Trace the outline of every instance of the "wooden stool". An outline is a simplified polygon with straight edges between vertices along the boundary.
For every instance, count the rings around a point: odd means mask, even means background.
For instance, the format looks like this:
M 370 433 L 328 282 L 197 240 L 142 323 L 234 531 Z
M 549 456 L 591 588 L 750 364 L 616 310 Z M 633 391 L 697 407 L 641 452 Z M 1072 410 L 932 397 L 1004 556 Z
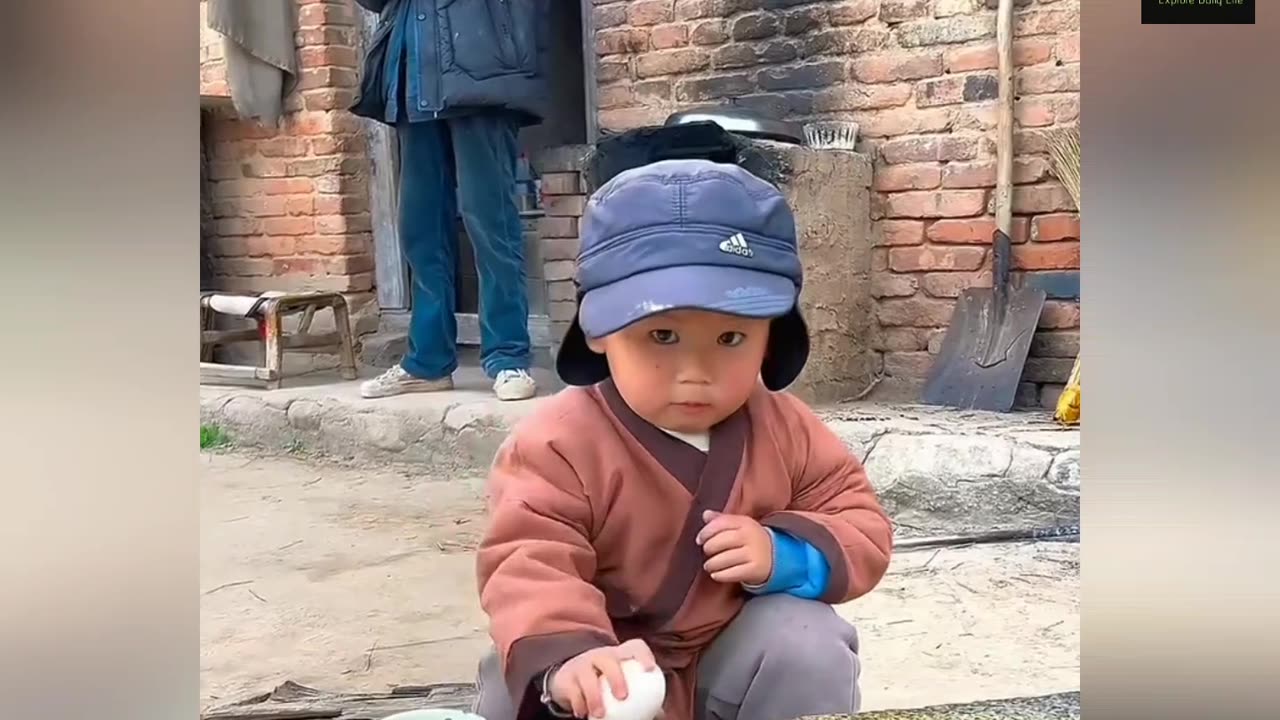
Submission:
M 256 296 L 213 293 L 201 293 L 201 382 L 215 384 L 246 384 L 278 389 L 282 380 L 283 354 L 288 352 L 339 356 L 341 376 L 348 381 L 357 378 L 353 337 L 347 303 L 341 294 L 324 292 L 294 293 L 271 292 Z M 212 363 L 212 350 L 218 345 L 257 340 L 263 351 L 263 367 Z M 213 319 L 218 313 L 256 321 L 256 328 L 236 330 L 214 330 Z M 313 334 L 310 329 L 316 309 L 331 308 L 336 332 Z M 282 329 L 282 318 L 300 313 L 302 317 L 296 332 L 285 334 Z

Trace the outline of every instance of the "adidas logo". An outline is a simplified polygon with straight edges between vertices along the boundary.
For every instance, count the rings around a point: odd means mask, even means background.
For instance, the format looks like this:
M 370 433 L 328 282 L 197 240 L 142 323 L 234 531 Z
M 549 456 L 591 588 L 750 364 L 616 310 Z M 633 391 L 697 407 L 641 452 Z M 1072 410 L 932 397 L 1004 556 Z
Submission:
M 753 258 L 754 252 L 741 233 L 736 233 L 719 244 L 719 251 L 740 256 L 746 258 Z

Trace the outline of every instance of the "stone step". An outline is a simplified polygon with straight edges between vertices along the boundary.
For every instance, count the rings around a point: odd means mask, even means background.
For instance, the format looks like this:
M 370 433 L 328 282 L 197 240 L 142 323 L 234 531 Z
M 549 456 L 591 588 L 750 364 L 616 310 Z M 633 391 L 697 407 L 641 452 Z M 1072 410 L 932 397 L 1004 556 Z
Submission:
M 903 534 L 925 534 L 1079 523 L 1079 430 L 1058 427 L 1045 410 L 1000 414 L 917 406 L 858 403 L 816 409 L 825 422 L 863 461 L 882 500 Z M 238 447 L 276 454 L 300 454 L 338 462 L 387 463 L 429 468 L 430 474 L 483 475 L 510 428 L 537 407 L 538 400 L 505 404 L 492 396 L 488 380 L 475 368 L 462 368 L 455 376 L 455 391 L 366 400 L 358 396 L 359 381 L 343 382 L 326 373 L 286 379 L 285 388 L 274 390 L 201 386 L 201 424 L 220 426 Z M 554 379 L 545 371 L 534 370 L 542 388 L 555 388 Z

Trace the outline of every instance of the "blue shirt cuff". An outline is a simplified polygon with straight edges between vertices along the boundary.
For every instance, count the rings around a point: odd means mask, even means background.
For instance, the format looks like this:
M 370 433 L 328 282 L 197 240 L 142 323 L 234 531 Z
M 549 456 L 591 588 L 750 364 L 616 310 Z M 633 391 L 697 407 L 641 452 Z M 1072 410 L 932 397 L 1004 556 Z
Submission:
M 769 580 L 762 586 L 745 588 L 750 592 L 758 595 L 784 593 L 806 599 L 818 599 L 826 589 L 830 574 L 830 568 L 826 559 L 816 547 L 785 532 L 767 527 L 773 541 L 773 571 Z

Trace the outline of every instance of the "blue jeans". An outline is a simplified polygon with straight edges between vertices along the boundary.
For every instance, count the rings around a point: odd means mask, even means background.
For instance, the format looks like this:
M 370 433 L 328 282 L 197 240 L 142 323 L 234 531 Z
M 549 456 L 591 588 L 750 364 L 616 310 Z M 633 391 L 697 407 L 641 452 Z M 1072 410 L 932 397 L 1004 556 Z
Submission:
M 526 369 L 531 365 L 523 234 L 515 198 L 518 120 L 498 110 L 436 121 L 398 124 L 397 131 L 400 148 L 400 238 L 411 273 L 411 314 L 407 352 L 400 365 L 412 376 L 433 380 L 450 375 L 457 367 L 455 303 L 455 270 L 459 256 L 455 220 L 459 210 L 476 258 L 480 298 L 481 364 L 491 379 L 504 369 Z

